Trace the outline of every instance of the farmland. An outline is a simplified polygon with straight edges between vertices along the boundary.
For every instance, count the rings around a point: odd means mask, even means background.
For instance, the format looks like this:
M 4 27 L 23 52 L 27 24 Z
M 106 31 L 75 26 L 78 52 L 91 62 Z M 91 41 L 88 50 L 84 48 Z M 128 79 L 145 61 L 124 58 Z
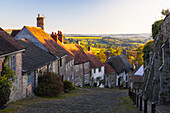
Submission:
M 79 40 L 88 39 L 102 39 L 102 37 L 65 37 L 65 39 L 81 39 Z
M 74 34 L 76 35 L 67 35 L 64 37 L 67 42 L 65 43 L 76 43 L 78 39 L 78 42 L 79 40 L 82 47 L 85 51 L 87 51 L 87 47 L 90 46 L 91 46 L 91 49 L 95 54 L 100 53 L 101 50 L 105 51 L 106 50 L 110 48 L 117 49 L 117 48 L 129 50 L 134 50 L 140 45 L 144 44 L 149 40 L 151 40 L 150 34 L 124 34 L 108 35 L 94 35 L 89 36 L 83 35 L 78 35 Z

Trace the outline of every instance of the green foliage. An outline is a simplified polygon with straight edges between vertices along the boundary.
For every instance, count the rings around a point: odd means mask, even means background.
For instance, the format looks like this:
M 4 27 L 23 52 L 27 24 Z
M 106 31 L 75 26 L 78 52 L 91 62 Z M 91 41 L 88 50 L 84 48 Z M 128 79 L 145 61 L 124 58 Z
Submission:
M 145 61 L 149 58 L 149 54 L 152 50 L 153 45 L 153 41 L 151 41 L 153 40 L 149 41 L 144 45 L 143 52 L 144 53 L 143 58 L 145 62 L 147 62 Z
M 1 75 L 5 77 L 6 79 L 7 77 L 7 79 L 10 83 L 11 84 L 14 80 L 15 76 L 14 78 L 15 74 L 15 71 L 10 70 L 12 69 L 7 65 L 8 60 L 10 56 L 6 56 L 2 64 L 2 70 Z
M 161 29 L 161 25 L 163 24 L 163 19 L 160 20 L 156 21 L 155 21 L 153 25 L 152 23 L 152 34 L 153 40 L 155 38 L 158 33 L 159 33 Z
M 56 97 L 62 93 L 63 91 L 63 84 L 61 80 L 61 77 L 58 75 L 52 72 L 46 72 L 44 73 L 38 77 L 38 86 L 35 90 L 35 94 L 38 96 L 43 96 Z
M 103 49 L 100 51 L 101 52 L 97 54 L 98 59 L 103 63 L 105 62 L 107 57 L 106 56 L 104 52 L 106 51 Z
M 104 79 L 103 79 L 99 81 L 99 87 L 102 83 L 104 86 Z
M 1 76 L 0 79 L 0 107 L 1 107 L 5 106 L 3 105 L 6 104 L 7 101 L 9 101 L 10 92 L 11 92 L 10 88 L 10 84 L 8 80 L 5 76 Z
M 5 105 L 8 100 L 9 102 L 9 98 L 11 90 L 10 91 L 11 84 L 14 80 L 15 72 L 14 70 L 13 72 L 7 64 L 7 62 L 10 56 L 9 56 L 5 57 L 5 58 L 2 64 L 2 70 L 1 75 L 3 76 L 0 76 L 0 107 L 4 106 L 4 103 Z
M 137 52 L 136 61 L 138 62 L 138 66 L 142 65 L 143 63 L 143 55 L 144 55 L 143 51 L 144 45 L 140 45 L 136 50 Z
M 72 82 L 66 80 L 62 83 L 64 83 L 64 92 L 67 93 L 71 91 L 72 89 L 73 91 L 73 87 Z
M 165 9 L 162 9 L 161 14 L 165 16 L 166 15 L 169 13 L 169 9 L 163 10 Z
M 94 87 L 97 87 L 97 83 L 94 83 Z

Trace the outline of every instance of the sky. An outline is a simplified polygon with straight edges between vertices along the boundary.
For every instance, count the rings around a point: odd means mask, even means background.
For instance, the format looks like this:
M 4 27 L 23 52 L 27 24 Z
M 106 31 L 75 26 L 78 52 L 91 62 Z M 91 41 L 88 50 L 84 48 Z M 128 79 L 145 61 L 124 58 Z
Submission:
M 116 34 L 147 33 L 151 33 L 151 25 L 157 20 L 161 19 L 161 10 L 164 9 L 170 8 L 170 0 L 0 0 L 0 26 L 4 29 L 21 29 L 25 26 L 36 26 L 36 18 L 38 14 L 45 17 L 45 31 L 49 33 L 56 32 L 60 30 L 65 34 Z

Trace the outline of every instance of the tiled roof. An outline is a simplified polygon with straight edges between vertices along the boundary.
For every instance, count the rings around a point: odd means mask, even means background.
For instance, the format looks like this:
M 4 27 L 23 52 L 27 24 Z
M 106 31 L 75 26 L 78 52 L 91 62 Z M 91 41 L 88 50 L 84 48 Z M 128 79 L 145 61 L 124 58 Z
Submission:
M 105 67 L 105 72 L 106 74 L 110 74 L 116 71 L 111 67 L 112 66 L 108 63 L 104 63 Z
M 117 56 L 112 56 L 108 59 L 107 59 L 106 63 L 107 61 L 115 70 L 118 74 L 119 74 L 125 71 L 128 72 L 133 70 L 133 67 L 132 66 L 124 55 L 119 55 Z
M 58 59 L 50 53 L 45 51 L 40 48 L 36 46 L 24 39 L 20 40 L 18 40 L 19 43 L 23 45 L 26 49 L 23 53 L 22 55 L 23 57 L 23 72 L 25 72 L 29 71 L 34 70 L 41 67 L 46 65 Z
M 86 54 L 82 49 L 80 46 L 81 45 L 75 44 L 65 44 L 66 49 L 67 48 L 74 54 L 75 58 L 75 62 L 73 63 L 78 64 L 84 63 L 90 61 Z
M 98 68 L 104 66 L 104 65 L 94 54 L 90 51 L 86 51 L 88 52 L 85 52 L 88 57 L 90 60 L 90 68 Z
M 143 76 L 138 76 L 134 75 L 133 80 L 133 82 L 143 82 Z
M 0 29 L 0 55 L 9 53 L 24 49 L 24 47 L 22 46 L 15 40 L 6 32 L 1 28 Z
M 59 41 L 57 41 L 57 44 L 55 41 L 52 37 L 41 28 L 39 27 L 34 27 L 24 26 L 39 40 L 45 47 L 46 48 L 52 53 L 56 56 L 58 57 L 62 57 L 66 55 L 68 55 L 66 58 L 66 62 L 67 62 L 74 58 L 74 57 L 71 52 L 69 52 L 67 48 L 65 48 L 63 44 Z
M 22 31 L 20 30 L 12 30 L 11 36 L 14 37 L 16 36 L 19 31 Z

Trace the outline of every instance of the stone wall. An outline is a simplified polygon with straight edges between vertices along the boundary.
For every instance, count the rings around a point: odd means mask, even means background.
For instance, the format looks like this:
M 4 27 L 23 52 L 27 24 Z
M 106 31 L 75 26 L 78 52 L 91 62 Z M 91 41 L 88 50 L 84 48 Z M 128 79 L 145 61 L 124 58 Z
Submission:
M 148 98 L 152 101 L 156 102 L 159 104 L 170 104 L 170 13 L 168 14 L 164 20 L 163 24 L 159 33 L 154 39 L 153 47 L 153 51 L 150 54 L 149 62 L 147 62 L 147 64 L 145 67 L 145 84 L 143 92 L 144 96 Z
M 14 101 L 19 100 L 22 98 L 22 53 L 16 53 L 16 74 L 14 82 L 12 84 L 10 97 L 10 101 Z

